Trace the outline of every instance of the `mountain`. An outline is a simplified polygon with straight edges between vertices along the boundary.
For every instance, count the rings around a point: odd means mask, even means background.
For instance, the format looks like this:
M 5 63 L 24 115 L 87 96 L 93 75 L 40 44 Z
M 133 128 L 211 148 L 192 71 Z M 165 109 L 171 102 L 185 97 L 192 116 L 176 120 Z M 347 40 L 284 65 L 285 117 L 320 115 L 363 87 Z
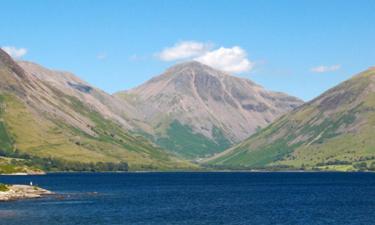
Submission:
M 206 163 L 220 167 L 249 168 L 276 167 L 298 169 L 345 170 L 359 170 L 368 169 L 375 170 L 375 68 L 370 68 L 324 93 L 320 96 L 285 115 L 241 143 L 210 159 Z
M 152 126 L 153 130 L 138 130 L 161 146 L 184 157 L 192 159 L 209 156 L 215 153 L 222 151 L 235 143 L 244 139 L 261 127 L 265 126 L 278 117 L 300 105 L 303 101 L 282 93 L 269 91 L 247 79 L 236 77 L 194 61 L 173 66 L 164 73 L 133 89 L 117 93 L 114 95 L 122 98 L 131 104 L 144 115 L 143 119 Z
M 125 102 L 98 89 L 77 78 L 73 74 L 49 70 L 35 64 L 27 62 L 16 62 L 0 48 L 0 152 L 2 156 L 21 158 L 21 160 L 12 160 L 19 164 L 30 164 L 35 163 L 44 167 L 52 167 L 59 170 L 102 169 L 115 170 L 117 165 L 124 167 L 126 163 L 131 170 L 142 169 L 170 169 L 195 167 L 189 163 L 178 159 L 141 137 L 132 134 L 131 129 L 135 126 L 140 127 L 145 126 L 137 116 L 138 114 L 135 108 Z
M 52 87 L 59 90 L 65 94 L 76 98 L 80 101 L 85 103 L 93 109 L 105 117 L 117 121 L 125 130 L 131 130 L 137 127 L 147 127 L 139 113 L 134 107 L 126 102 L 99 89 L 92 86 L 71 73 L 67 72 L 50 70 L 32 62 L 19 61 L 18 64 L 28 73 L 51 86 Z

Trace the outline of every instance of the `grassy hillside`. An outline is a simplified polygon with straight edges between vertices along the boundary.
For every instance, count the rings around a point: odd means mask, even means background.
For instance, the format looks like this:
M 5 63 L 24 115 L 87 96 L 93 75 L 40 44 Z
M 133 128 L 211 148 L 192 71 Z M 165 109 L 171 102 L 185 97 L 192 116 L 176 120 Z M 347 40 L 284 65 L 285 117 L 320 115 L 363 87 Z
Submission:
M 84 163 L 111 162 L 116 163 L 127 162 L 131 170 L 158 169 L 162 170 L 167 169 L 195 167 L 193 165 L 170 156 L 163 150 L 152 145 L 143 138 L 131 136 L 112 121 L 106 119 L 96 112 L 91 110 L 78 100 L 69 96 L 65 96 L 60 92 L 60 99 L 66 106 L 74 109 L 75 111 L 88 118 L 94 125 L 89 127 L 95 135 L 90 135 L 56 118 L 50 118 L 52 115 L 44 115 L 42 117 L 16 97 L 9 94 L 2 94 L 0 98 L 0 103 L 2 106 L 0 117 L 0 130 L 1 140 L 0 144 L 1 148 L 10 154 L 13 151 L 17 150 L 22 153 L 43 158 L 53 158 L 61 160 Z
M 56 171 L 61 170 L 77 171 L 88 170 L 92 171 L 115 170 L 161 170 L 194 169 L 198 166 L 179 159 L 142 137 L 132 134 L 129 130 L 130 125 L 125 121 L 129 120 L 124 114 L 129 111 L 119 109 L 121 103 L 109 95 L 88 85 L 71 74 L 55 72 L 33 65 L 29 67 L 24 63 L 25 68 L 31 68 L 31 72 L 24 69 L 0 48 L 0 156 L 19 159 L 9 161 L 6 169 L 17 168 L 24 166 Z
M 222 167 L 245 168 L 303 169 L 308 170 L 338 170 L 342 171 L 363 170 L 375 170 L 375 140 L 372 136 L 375 132 L 375 70 L 371 69 L 360 74 L 321 95 L 316 99 L 287 114 L 238 145 L 215 157 L 207 162 L 211 165 Z
M 166 137 L 164 137 L 157 139 L 156 143 L 160 145 L 160 146 L 186 158 L 193 159 L 199 157 L 206 157 L 218 152 L 222 151 L 229 147 L 231 143 L 225 138 L 220 129 L 214 127 L 212 135 L 214 140 L 212 140 L 199 133 L 194 133 L 190 127 L 182 124 L 175 119 L 170 125 L 167 131 Z

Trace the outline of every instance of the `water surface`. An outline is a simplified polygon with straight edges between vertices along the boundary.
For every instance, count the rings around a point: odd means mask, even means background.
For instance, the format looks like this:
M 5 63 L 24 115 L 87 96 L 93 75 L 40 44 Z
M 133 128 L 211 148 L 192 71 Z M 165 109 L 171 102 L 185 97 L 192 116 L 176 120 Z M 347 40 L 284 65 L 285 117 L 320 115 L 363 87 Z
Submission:
M 371 173 L 117 173 L 88 174 L 82 173 L 74 174 L 51 174 L 44 176 L 0 176 L 0 182 L 27 184 L 31 182 L 62 195 L 39 199 L 0 203 L 0 224 L 9 225 L 100 225 L 147 225 L 165 224 L 184 225 L 208 225 L 295 224 L 336 224 L 375 224 L 375 174 Z

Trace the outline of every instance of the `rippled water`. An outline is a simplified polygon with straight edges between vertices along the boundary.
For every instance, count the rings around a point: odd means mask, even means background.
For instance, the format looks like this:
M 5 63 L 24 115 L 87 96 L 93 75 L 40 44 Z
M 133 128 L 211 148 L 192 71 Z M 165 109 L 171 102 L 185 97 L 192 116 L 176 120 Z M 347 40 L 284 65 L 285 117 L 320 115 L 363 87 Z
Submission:
M 121 224 L 138 225 L 149 224 L 204 225 L 292 224 L 346 224 L 375 224 L 375 174 L 369 173 L 124 173 L 120 174 L 51 174 L 44 176 L 0 176 L 0 182 L 15 183 L 33 183 L 58 193 L 60 195 L 39 199 L 0 203 L 0 224 L 13 225 L 28 225 L 32 224 L 41 225 L 108 225 Z

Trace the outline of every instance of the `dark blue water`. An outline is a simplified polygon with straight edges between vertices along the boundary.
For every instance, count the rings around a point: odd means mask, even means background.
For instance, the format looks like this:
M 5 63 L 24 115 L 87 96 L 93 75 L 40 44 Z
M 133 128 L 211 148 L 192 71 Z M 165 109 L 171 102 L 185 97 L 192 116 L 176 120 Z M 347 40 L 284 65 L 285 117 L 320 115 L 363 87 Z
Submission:
M 39 199 L 0 203 L 0 224 L 13 225 L 94 225 L 98 224 L 103 225 L 125 224 L 134 225 L 149 224 L 206 225 L 293 224 L 336 224 L 375 224 L 375 174 L 369 173 L 127 173 L 123 174 L 52 174 L 44 176 L 0 176 L 0 182 L 27 184 L 31 181 L 40 186 L 63 195 Z

